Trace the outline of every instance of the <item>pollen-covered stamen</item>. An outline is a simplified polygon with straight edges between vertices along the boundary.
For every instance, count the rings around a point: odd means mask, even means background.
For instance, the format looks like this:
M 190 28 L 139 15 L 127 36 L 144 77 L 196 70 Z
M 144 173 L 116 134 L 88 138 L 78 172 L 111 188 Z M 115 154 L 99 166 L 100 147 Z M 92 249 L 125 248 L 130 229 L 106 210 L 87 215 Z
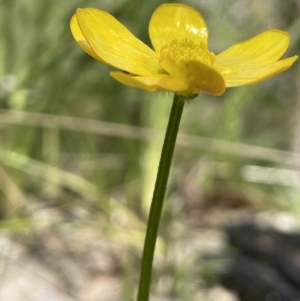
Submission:
M 177 62 L 182 60 L 183 61 L 188 61 L 195 60 L 200 62 L 208 66 L 212 66 L 215 62 L 215 54 L 209 51 L 208 50 L 204 42 L 196 43 L 192 40 L 188 38 L 180 40 L 173 40 L 169 45 L 165 45 L 161 50 L 160 56 L 160 60 L 164 60 L 166 58 L 170 58 Z

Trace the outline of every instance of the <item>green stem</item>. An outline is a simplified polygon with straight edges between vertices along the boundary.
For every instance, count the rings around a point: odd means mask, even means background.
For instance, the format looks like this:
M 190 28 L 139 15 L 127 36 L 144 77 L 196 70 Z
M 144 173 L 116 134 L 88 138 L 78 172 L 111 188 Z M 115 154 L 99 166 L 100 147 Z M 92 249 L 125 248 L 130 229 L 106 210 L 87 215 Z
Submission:
M 155 185 L 150 211 L 149 216 L 146 235 L 143 252 L 141 270 L 139 288 L 137 301 L 148 301 L 151 282 L 152 266 L 157 236 L 159 225 L 166 189 L 170 168 L 179 127 L 184 105 L 184 100 L 178 95 L 174 93 L 173 103 L 165 136 Z

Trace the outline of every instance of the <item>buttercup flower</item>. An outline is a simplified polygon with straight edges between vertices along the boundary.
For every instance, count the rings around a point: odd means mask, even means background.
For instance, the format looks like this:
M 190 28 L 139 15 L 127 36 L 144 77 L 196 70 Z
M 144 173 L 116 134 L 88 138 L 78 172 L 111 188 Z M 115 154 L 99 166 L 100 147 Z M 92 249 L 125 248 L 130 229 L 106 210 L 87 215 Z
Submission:
M 138 39 L 125 27 L 109 13 L 95 8 L 78 9 L 76 13 L 71 20 L 71 30 L 75 39 L 82 49 L 98 60 L 121 70 L 110 72 L 111 77 L 124 84 L 150 91 L 172 91 L 189 98 L 195 97 L 201 90 L 217 96 L 224 93 L 226 88 L 250 84 L 264 80 L 286 70 L 297 60 L 298 56 L 291 57 L 279 60 L 288 48 L 290 40 L 288 33 L 274 29 L 268 30 L 244 42 L 235 45 L 217 55 L 207 49 L 208 39 L 208 32 L 206 24 L 200 13 L 191 7 L 183 4 L 163 4 L 154 11 L 149 24 L 149 33 L 154 51 Z

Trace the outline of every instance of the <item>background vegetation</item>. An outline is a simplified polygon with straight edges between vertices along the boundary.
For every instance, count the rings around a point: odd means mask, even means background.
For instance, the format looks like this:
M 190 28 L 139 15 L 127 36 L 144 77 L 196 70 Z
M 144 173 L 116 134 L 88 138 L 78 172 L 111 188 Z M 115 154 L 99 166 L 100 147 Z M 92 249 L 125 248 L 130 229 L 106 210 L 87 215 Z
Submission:
M 148 93 L 123 86 L 109 77 L 109 68 L 85 54 L 74 41 L 69 30 L 69 21 L 77 7 L 97 7 L 108 11 L 126 25 L 143 41 L 150 44 L 147 31 L 148 22 L 154 9 L 165 1 L 127 0 L 108 1 L 85 0 L 60 1 L 28 0 L 0 0 L 0 223 L 1 235 L 23 246 L 31 257 L 35 258 L 54 275 L 62 291 L 76 300 L 117 300 L 119 294 L 123 300 L 132 300 L 137 284 L 140 257 L 149 205 L 162 142 L 162 136 L 168 117 L 172 96 L 167 93 Z M 232 222 L 256 217 L 260 211 L 292 213 L 297 219 L 300 212 L 299 176 L 300 144 L 299 63 L 295 65 L 291 70 L 263 83 L 229 90 L 220 98 L 202 94 L 185 108 L 178 145 L 174 159 L 158 245 L 154 277 L 155 296 L 180 300 L 219 300 L 206 294 L 207 283 L 214 283 L 213 271 L 220 269 L 218 260 L 205 263 L 201 257 L 205 252 L 211 252 L 209 238 L 218 245 L 219 234 L 209 235 L 210 231 Z M 300 30 L 300 5 L 298 0 L 253 0 L 201 1 L 185 1 L 200 11 L 207 21 L 210 32 L 210 48 L 217 53 L 236 43 L 270 28 L 276 28 L 288 31 L 293 39 L 287 55 L 299 54 Z M 102 283 L 109 283 L 101 292 Z

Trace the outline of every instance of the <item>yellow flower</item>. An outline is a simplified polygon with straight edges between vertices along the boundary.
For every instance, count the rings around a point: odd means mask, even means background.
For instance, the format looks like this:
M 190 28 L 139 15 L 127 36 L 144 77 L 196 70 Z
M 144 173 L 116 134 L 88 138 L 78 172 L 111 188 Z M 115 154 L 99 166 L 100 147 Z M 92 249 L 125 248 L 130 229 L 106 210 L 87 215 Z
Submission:
M 137 38 L 125 27 L 109 13 L 94 8 L 78 9 L 76 13 L 71 20 L 71 30 L 75 39 L 82 49 L 98 60 L 121 70 L 110 72 L 110 75 L 119 82 L 131 86 L 150 91 L 172 91 L 189 98 L 195 97 L 201 90 L 215 95 L 222 95 L 226 88 L 259 82 L 286 70 L 297 60 L 298 56 L 291 57 L 279 60 L 288 48 L 290 40 L 288 33 L 274 29 L 266 31 L 244 42 L 235 45 L 217 55 L 207 49 L 208 37 L 208 32 L 206 24 L 200 13 L 191 7 L 181 4 L 163 4 L 154 11 L 149 24 L 149 33 L 154 51 Z

